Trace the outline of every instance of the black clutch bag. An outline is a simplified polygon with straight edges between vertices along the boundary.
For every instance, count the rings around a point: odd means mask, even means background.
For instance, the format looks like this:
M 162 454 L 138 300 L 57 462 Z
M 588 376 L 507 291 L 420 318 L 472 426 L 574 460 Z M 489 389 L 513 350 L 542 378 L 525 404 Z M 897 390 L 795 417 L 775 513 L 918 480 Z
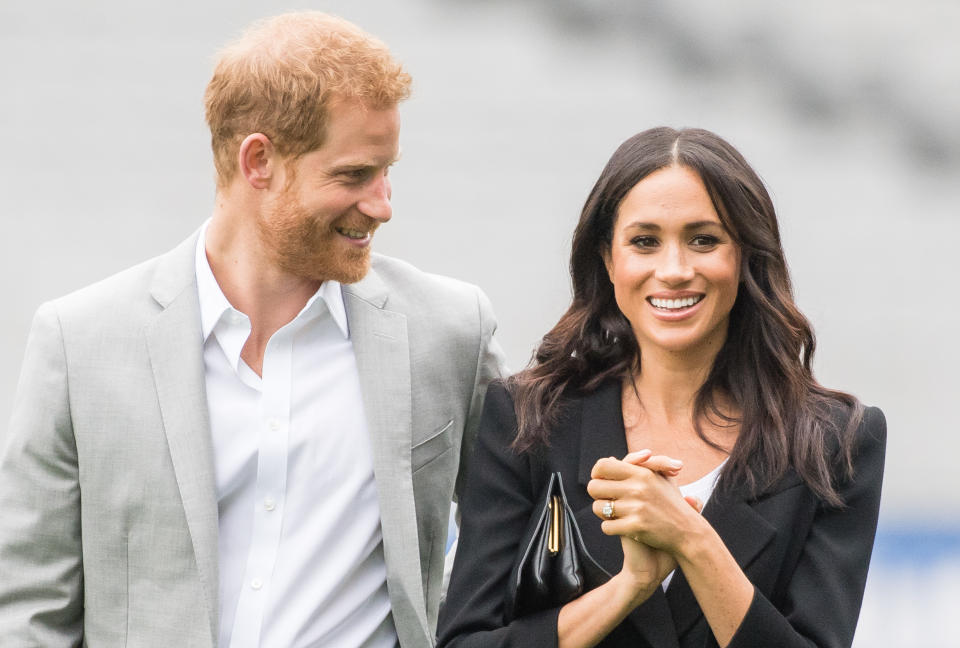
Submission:
M 520 543 L 520 553 L 509 580 L 505 609 L 506 621 L 544 609 L 561 606 L 607 581 L 612 576 L 592 558 L 585 547 L 580 530 L 570 508 L 564 492 L 560 473 L 552 473 L 540 505 L 535 509 L 528 528 Z

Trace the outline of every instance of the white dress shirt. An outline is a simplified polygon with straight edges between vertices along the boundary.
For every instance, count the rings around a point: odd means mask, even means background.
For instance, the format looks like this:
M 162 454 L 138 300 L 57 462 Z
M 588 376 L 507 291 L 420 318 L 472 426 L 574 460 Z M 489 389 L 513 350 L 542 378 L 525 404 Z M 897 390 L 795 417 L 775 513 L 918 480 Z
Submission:
M 213 446 L 219 514 L 220 646 L 233 648 L 394 647 L 398 644 L 387 591 L 378 499 L 358 374 L 340 284 L 327 280 L 293 320 L 273 334 L 265 349 L 261 378 L 239 356 L 252 328 L 248 317 L 231 306 L 218 285 L 205 255 L 205 224 L 197 245 L 196 268 L 204 345 L 205 377 Z

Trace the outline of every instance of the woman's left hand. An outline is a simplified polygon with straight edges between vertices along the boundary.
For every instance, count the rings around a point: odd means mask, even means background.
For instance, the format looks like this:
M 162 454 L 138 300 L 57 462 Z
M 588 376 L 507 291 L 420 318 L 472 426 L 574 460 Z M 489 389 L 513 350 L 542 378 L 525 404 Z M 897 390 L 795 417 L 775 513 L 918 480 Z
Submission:
M 664 550 L 676 557 L 683 541 L 699 522 L 699 509 L 696 500 L 684 498 L 676 484 L 674 478 L 681 464 L 668 458 L 656 456 L 642 461 L 641 465 L 613 458 L 601 459 L 594 465 L 587 491 L 594 498 L 593 511 L 602 521 L 602 529 L 605 534 L 629 537 L 655 548 Z M 613 507 L 613 515 L 609 518 L 603 514 L 607 502 Z M 642 458 L 629 455 L 626 459 L 635 461 Z

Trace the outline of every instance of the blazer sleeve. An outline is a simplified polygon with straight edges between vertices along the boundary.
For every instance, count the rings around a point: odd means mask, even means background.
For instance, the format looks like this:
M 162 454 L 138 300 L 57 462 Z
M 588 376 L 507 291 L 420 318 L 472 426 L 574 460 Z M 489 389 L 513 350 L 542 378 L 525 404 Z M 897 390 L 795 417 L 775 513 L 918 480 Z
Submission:
M 53 648 L 79 645 L 82 638 L 82 568 L 80 522 L 80 494 L 77 451 L 71 422 L 65 353 L 59 319 L 54 306 L 46 303 L 36 314 L 28 341 L 4 451 L 0 460 L 0 634 L 4 646 L 41 646 Z
M 517 429 L 512 400 L 502 384 L 494 381 L 488 391 L 475 451 L 466 466 L 466 487 L 460 502 L 463 523 L 447 596 L 439 618 L 439 646 L 450 648 L 518 648 L 555 647 L 557 643 L 557 620 L 559 608 L 547 610 L 504 624 L 503 608 L 509 574 L 519 550 L 519 542 L 532 514 L 534 496 L 528 455 L 515 452 L 510 447 Z
M 784 603 L 779 610 L 757 590 L 743 622 L 730 643 L 728 648 L 757 648 L 775 646 L 786 648 L 848 648 L 852 643 L 863 595 L 877 524 L 885 455 L 886 425 L 882 412 L 876 408 L 867 408 L 856 436 L 854 450 L 854 474 L 839 489 L 845 505 L 842 509 L 820 504 L 789 585 Z
M 461 466 L 465 465 L 473 451 L 480 423 L 487 386 L 491 381 L 507 375 L 505 356 L 494 335 L 497 325 L 493 310 L 488 298 L 481 290 L 476 288 L 479 323 L 479 335 L 478 354 L 472 394 L 465 423 L 461 451 Z M 461 470 L 458 475 L 454 496 L 454 500 L 459 502 L 459 498 L 464 485 L 465 472 Z

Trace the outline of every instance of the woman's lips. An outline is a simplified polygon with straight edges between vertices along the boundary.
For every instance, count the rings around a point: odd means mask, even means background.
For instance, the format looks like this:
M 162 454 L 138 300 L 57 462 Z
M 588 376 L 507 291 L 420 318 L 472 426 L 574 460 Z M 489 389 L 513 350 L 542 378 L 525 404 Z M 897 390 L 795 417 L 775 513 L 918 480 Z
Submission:
M 705 294 L 697 294 L 695 295 L 687 295 L 679 297 L 648 297 L 646 300 L 651 306 L 654 316 L 665 321 L 675 321 L 682 320 L 691 316 L 699 310 L 700 306 L 705 298 Z

